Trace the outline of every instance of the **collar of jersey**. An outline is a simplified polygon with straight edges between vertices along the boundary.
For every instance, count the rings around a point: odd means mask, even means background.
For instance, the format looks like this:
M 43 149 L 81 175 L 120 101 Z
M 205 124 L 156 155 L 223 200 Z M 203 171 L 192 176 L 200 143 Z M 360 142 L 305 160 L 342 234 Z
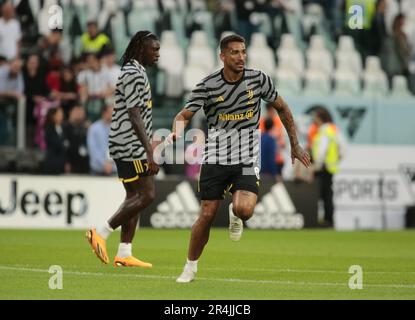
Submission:
M 246 69 L 244 68 L 243 74 L 241 78 L 237 81 L 235 82 L 231 82 L 227 80 L 226 79 L 224 75 L 224 68 L 222 68 L 220 72 L 221 74 L 222 80 L 228 84 L 232 85 L 236 85 L 240 83 L 244 80 L 245 76 L 245 73 Z
M 143 67 L 136 59 L 132 59 L 133 63 L 135 64 L 138 69 L 143 69 L 141 70 L 145 71 L 144 65 Z

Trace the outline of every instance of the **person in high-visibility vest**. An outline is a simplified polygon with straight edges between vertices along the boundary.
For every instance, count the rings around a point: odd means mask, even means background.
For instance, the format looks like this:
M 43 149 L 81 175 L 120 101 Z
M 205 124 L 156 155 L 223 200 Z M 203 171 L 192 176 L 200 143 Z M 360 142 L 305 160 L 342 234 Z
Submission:
M 104 48 L 108 48 L 111 44 L 110 38 L 106 35 L 98 30 L 98 26 L 96 21 L 89 21 L 87 25 L 87 31 L 83 34 L 81 38 L 82 46 L 82 50 L 81 50 L 83 54 L 92 53 L 97 54 L 102 52 Z
M 333 177 L 339 170 L 339 164 L 344 152 L 344 141 L 341 134 L 335 125 L 329 112 L 325 107 L 317 107 L 313 113 L 313 121 L 318 129 L 313 138 L 311 148 L 313 160 L 313 165 L 314 173 L 319 185 L 320 197 L 324 204 L 324 226 L 332 227 L 333 225 L 334 206 L 333 201 L 333 192 L 332 187 L 333 181 Z

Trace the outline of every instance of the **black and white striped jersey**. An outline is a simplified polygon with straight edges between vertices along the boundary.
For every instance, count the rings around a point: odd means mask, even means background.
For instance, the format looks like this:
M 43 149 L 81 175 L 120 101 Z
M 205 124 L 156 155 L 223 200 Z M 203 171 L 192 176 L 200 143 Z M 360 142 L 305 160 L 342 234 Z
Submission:
M 189 111 L 196 112 L 202 107 L 207 119 L 208 131 L 203 159 L 203 163 L 208 163 L 224 165 L 245 164 L 257 163 L 259 159 L 260 147 L 259 123 L 261 108 L 261 99 L 267 102 L 274 102 L 278 95 L 273 82 L 270 77 L 261 71 L 245 68 L 243 77 L 238 82 L 230 83 L 225 80 L 222 69 L 210 75 L 199 82 L 190 95 L 185 107 Z
M 128 109 L 135 107 L 139 107 L 141 111 L 142 116 L 148 138 L 152 139 L 152 109 L 151 90 L 148 78 L 144 67 L 135 60 L 131 60 L 122 69 L 116 85 L 115 100 L 115 105 L 113 113 L 109 138 L 109 148 L 111 157 L 118 160 L 125 161 L 142 160 L 146 159 L 145 151 L 134 130 L 128 114 Z

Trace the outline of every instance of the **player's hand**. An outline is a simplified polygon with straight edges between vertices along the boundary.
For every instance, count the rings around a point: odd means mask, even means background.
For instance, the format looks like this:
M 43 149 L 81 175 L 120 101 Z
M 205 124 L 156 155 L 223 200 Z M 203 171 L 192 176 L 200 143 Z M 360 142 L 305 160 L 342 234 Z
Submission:
M 159 166 L 158 165 L 155 161 L 153 157 L 152 153 L 147 153 L 147 157 L 148 171 L 151 175 L 155 175 L 157 174 L 159 170 Z
M 300 145 L 296 145 L 295 147 L 291 149 L 291 153 L 292 163 L 294 166 L 294 162 L 296 158 L 306 167 L 309 168 L 311 164 L 310 156 L 309 153 L 304 150 Z

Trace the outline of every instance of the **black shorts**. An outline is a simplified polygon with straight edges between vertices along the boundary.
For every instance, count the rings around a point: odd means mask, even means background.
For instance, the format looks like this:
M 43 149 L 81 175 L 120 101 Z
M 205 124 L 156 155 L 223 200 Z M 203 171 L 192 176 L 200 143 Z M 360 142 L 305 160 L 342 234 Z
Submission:
M 116 165 L 119 178 L 120 181 L 124 183 L 129 183 L 137 180 L 141 177 L 151 176 L 148 171 L 148 165 L 146 160 L 142 160 L 126 161 L 115 160 Z
M 258 194 L 259 185 L 260 181 L 259 170 L 258 166 L 248 165 L 229 165 L 207 164 L 203 164 L 201 168 L 200 177 L 198 184 L 198 194 L 201 200 L 221 200 L 225 198 L 227 192 L 233 193 L 237 190 L 246 190 Z

